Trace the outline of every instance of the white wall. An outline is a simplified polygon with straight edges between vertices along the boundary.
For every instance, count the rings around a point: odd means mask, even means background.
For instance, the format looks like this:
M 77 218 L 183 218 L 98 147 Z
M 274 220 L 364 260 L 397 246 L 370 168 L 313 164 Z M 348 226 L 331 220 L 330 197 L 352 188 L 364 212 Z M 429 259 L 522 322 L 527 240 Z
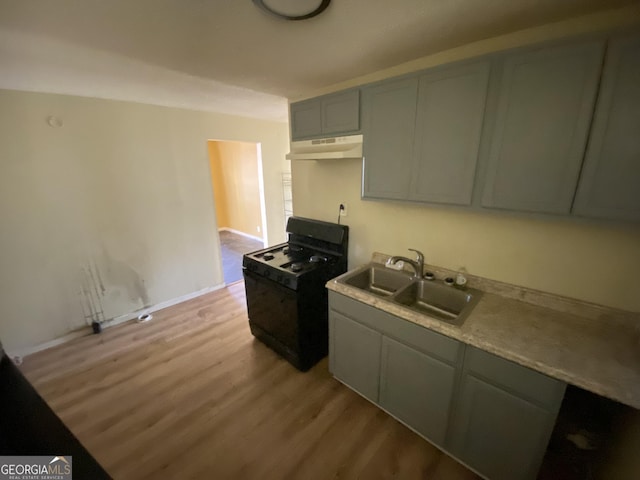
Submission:
M 0 337 L 8 352 L 26 349 L 61 336 L 86 324 L 84 318 L 89 309 L 102 310 L 108 320 L 223 283 L 207 150 L 208 139 L 241 140 L 262 143 L 269 244 L 284 240 L 281 171 L 288 167 L 284 159 L 288 142 L 287 124 L 201 112 L 123 102 L 58 95 L 0 90 Z M 46 119 L 53 114 L 64 122 L 58 129 L 48 125 Z

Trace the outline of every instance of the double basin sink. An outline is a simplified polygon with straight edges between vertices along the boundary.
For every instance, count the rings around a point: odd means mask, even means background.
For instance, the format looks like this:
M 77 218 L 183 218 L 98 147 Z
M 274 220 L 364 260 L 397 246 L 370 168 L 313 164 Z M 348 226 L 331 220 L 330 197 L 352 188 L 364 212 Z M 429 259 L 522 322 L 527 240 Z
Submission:
M 466 288 L 462 290 L 452 286 L 445 285 L 442 281 L 434 280 L 419 279 L 407 272 L 392 270 L 378 264 L 371 264 L 341 276 L 336 281 L 343 284 L 365 291 L 391 303 L 448 323 L 454 325 L 461 326 L 468 315 L 479 300 L 482 292 L 471 288 Z

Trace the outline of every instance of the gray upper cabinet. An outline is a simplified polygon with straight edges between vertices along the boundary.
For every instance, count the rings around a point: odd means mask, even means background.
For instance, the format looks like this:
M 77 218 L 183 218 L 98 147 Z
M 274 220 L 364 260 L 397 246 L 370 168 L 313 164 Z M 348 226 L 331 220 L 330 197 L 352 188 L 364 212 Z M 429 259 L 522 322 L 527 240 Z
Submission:
M 356 132 L 360 127 L 360 119 L 359 90 L 355 89 L 291 104 L 290 108 L 291 134 L 293 140 L 305 138 Z
M 469 205 L 471 201 L 484 113 L 490 67 L 490 60 L 476 62 L 435 69 L 420 76 L 394 80 L 364 89 L 362 102 L 364 146 L 363 197 L 421 201 L 465 205 Z
M 640 36 L 616 38 L 609 45 L 598 102 L 588 148 L 572 213 L 585 216 L 640 221 Z
M 490 143 L 486 176 L 481 206 L 544 213 L 566 214 L 570 212 L 583 158 L 597 90 L 604 49 L 604 41 L 590 41 L 584 43 L 550 47 L 528 52 L 510 54 L 499 63 L 499 92 L 495 117 L 490 120 Z
M 416 154 L 413 179 L 410 198 L 414 200 L 463 205 L 469 205 L 471 202 L 484 114 L 490 68 L 490 60 L 442 69 L 420 76 L 415 145 Z
M 291 104 L 290 110 L 292 140 L 340 134 L 363 133 L 363 154 L 362 198 L 414 201 L 470 207 L 477 211 L 487 208 L 536 213 L 640 221 L 640 136 L 636 131 L 640 121 L 640 36 L 636 34 L 610 39 L 605 60 L 606 39 L 599 38 L 513 51 L 435 68 L 350 90 Z
M 345 132 L 356 131 L 360 129 L 359 90 L 351 90 L 349 91 L 323 97 L 321 102 L 322 108 L 322 134 L 333 134 Z
M 444 446 L 456 374 L 456 368 L 435 358 L 389 338 L 383 336 L 379 403 L 382 407 L 437 445 Z
M 380 359 L 382 336 L 381 334 L 333 310 L 329 314 L 330 330 L 330 369 L 333 375 L 372 401 L 378 402 Z
M 364 138 L 363 149 L 364 158 L 362 196 L 368 198 L 407 199 L 411 182 L 411 173 L 418 87 L 418 77 L 396 80 L 363 89 L 362 94 L 362 130 Z
M 472 347 L 467 347 L 460 391 L 457 402 L 448 441 L 449 450 L 457 457 L 486 477 L 492 480 L 531 480 L 535 479 L 544 455 L 564 393 L 566 384 Z
M 297 139 L 321 134 L 322 119 L 321 112 L 322 112 L 321 103 L 317 98 L 310 100 L 291 104 L 290 109 L 291 133 L 292 139 Z

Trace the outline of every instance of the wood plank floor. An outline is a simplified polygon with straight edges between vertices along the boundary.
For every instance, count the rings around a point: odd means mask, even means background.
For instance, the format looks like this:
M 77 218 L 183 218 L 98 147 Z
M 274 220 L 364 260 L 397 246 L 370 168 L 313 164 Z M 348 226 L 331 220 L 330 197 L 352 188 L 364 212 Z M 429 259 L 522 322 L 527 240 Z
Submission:
M 26 358 L 21 368 L 38 391 L 101 464 L 116 479 L 347 479 L 406 479 L 457 480 L 479 478 L 330 376 L 325 359 L 306 374 L 299 372 L 250 335 L 247 320 L 243 282 L 155 313 L 152 322 L 125 324 L 105 330 L 102 334 L 84 337 Z

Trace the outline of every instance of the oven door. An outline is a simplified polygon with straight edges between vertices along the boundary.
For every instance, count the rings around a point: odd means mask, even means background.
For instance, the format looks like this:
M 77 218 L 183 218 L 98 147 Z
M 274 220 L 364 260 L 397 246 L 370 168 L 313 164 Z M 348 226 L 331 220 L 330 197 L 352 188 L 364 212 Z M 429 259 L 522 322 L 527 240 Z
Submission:
M 296 291 L 285 287 L 282 285 L 243 268 L 249 321 L 250 325 L 259 327 L 261 337 L 265 334 L 270 338 L 263 338 L 264 342 L 269 342 L 272 348 L 279 350 L 279 344 L 291 351 L 287 353 L 299 354 L 297 296 Z M 251 331 L 255 333 L 253 327 Z

